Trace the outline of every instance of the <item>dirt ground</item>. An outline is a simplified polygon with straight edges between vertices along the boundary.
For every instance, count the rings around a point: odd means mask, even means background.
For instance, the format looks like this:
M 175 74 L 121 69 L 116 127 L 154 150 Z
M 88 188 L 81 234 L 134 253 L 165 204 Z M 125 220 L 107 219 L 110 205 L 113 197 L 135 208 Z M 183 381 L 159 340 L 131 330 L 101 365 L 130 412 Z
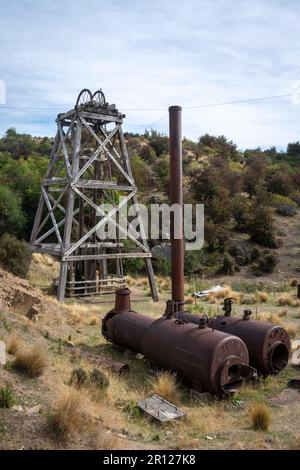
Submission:
M 11 409 L 0 409 L 0 449 L 247 449 L 300 449 L 300 400 L 284 405 L 276 405 L 269 402 L 269 398 L 276 396 L 286 388 L 289 379 L 300 377 L 300 369 L 290 366 L 278 376 L 261 380 L 258 386 L 247 385 L 234 396 L 226 399 L 207 402 L 199 402 L 190 397 L 190 389 L 179 383 L 178 406 L 186 412 L 186 418 L 178 422 L 164 425 L 136 413 L 136 400 L 151 395 L 153 374 L 147 361 L 138 355 L 118 350 L 103 338 L 100 331 L 101 320 L 113 304 L 113 296 L 108 296 L 98 301 L 75 303 L 70 301 L 63 305 L 44 293 L 39 287 L 49 283 L 58 267 L 49 257 L 34 259 L 29 281 L 21 280 L 0 270 L 0 339 L 8 343 L 13 334 L 27 346 L 34 345 L 47 356 L 47 367 L 43 375 L 37 378 L 30 378 L 11 367 L 15 356 L 7 354 L 7 364 L 0 367 L 0 387 L 10 383 L 17 402 Z M 87 351 L 95 356 L 99 354 L 129 363 L 130 372 L 122 377 L 103 369 L 110 382 L 107 393 L 92 403 L 92 412 L 95 425 L 92 431 L 75 433 L 63 441 L 57 438 L 50 425 L 52 413 L 57 399 L 69 382 L 72 369 L 80 367 L 88 372 L 96 366 L 88 360 L 79 356 L 79 351 Z M 288 327 L 294 339 L 300 337 L 300 307 L 296 300 L 295 287 L 290 287 L 290 278 L 283 283 L 266 282 L 253 287 L 253 282 L 235 280 L 231 287 L 236 293 L 234 315 L 240 315 L 249 301 L 254 314 L 264 319 L 276 315 L 284 325 Z M 170 281 L 165 278 L 158 278 L 160 300 L 157 304 L 150 299 L 146 279 L 127 279 L 132 292 L 132 308 L 138 312 L 158 317 L 163 313 L 166 301 L 170 296 Z M 186 287 L 188 307 L 191 311 L 213 315 L 221 311 L 223 299 L 215 298 L 195 301 L 191 296 L 192 291 L 213 283 L 194 278 Z M 270 410 L 271 424 L 267 431 L 254 431 L 248 410 L 256 403 L 266 403 Z M 34 306 L 39 313 L 35 322 L 26 317 Z M 288 295 L 288 305 L 279 305 L 283 292 Z M 220 281 L 229 285 L 227 278 Z

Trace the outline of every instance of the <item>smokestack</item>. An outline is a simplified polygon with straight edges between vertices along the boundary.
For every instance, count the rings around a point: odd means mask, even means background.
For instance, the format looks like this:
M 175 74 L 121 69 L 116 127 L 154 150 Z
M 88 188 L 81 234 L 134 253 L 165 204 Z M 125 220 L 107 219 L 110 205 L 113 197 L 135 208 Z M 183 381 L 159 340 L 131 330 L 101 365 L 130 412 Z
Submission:
M 176 304 L 175 311 L 179 312 L 183 309 L 184 301 L 184 250 L 183 227 L 183 206 L 182 183 L 182 129 L 181 116 L 182 108 L 179 106 L 171 106 L 169 109 L 169 130 L 170 152 L 170 205 L 177 204 L 181 208 L 176 215 L 176 222 L 178 225 L 176 232 L 182 234 L 180 239 L 174 237 L 174 214 L 171 215 L 171 269 L 172 291 L 172 301 Z

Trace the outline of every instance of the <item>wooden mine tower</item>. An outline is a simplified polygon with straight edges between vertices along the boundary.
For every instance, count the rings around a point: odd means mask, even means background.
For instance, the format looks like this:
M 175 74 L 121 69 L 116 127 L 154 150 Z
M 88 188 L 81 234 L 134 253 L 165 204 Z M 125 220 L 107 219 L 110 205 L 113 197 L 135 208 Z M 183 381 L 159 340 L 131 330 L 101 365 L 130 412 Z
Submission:
M 31 251 L 51 254 L 60 260 L 60 272 L 57 297 L 62 302 L 66 296 L 72 297 L 96 295 L 115 292 L 116 289 L 125 285 L 122 259 L 127 258 L 144 258 L 148 275 L 152 298 L 158 300 L 157 290 L 151 260 L 151 253 L 148 247 L 142 219 L 137 203 L 137 190 L 131 169 L 122 127 L 124 115 L 119 112 L 114 105 L 106 102 L 103 92 L 99 90 L 93 94 L 85 88 L 79 95 L 75 107 L 69 111 L 58 115 L 57 120 L 57 131 L 47 171 L 42 183 L 41 194 L 30 241 Z M 139 229 L 133 233 L 122 213 L 122 209 L 126 205 L 134 205 Z M 114 237 L 109 232 L 104 239 L 98 234 L 109 225 L 116 228 Z M 108 203 L 110 209 L 104 209 Z

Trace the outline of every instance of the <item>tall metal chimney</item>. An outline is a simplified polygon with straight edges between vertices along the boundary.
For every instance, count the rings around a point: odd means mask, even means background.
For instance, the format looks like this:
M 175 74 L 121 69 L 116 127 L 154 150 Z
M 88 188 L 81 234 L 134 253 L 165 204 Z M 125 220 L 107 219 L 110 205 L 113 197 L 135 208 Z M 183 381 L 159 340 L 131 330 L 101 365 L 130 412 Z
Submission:
M 174 313 L 179 312 L 183 309 L 184 301 L 184 249 L 183 226 L 183 206 L 182 183 L 182 127 L 181 116 L 182 108 L 179 106 L 171 106 L 169 109 L 169 130 L 170 152 L 170 205 L 174 204 L 179 205 L 181 209 L 176 214 L 176 223 L 178 226 L 175 231 L 182 234 L 180 238 L 175 238 L 174 229 L 174 214 L 171 214 L 171 269 L 172 291 L 172 297 Z

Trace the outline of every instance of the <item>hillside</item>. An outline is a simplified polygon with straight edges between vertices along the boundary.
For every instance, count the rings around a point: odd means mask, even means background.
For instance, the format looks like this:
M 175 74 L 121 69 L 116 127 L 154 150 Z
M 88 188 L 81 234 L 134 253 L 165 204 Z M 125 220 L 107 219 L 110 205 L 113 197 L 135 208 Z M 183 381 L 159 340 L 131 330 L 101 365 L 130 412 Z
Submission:
M 286 152 L 278 152 L 275 148 L 239 150 L 235 144 L 222 136 L 216 137 L 205 134 L 196 142 L 183 138 L 184 202 L 195 204 L 204 204 L 205 214 L 205 243 L 203 249 L 186 253 L 186 275 L 214 276 L 222 274 L 239 277 L 272 276 L 296 276 L 300 267 L 297 248 L 299 233 L 300 177 L 300 142 L 288 143 Z M 40 194 L 40 183 L 45 173 L 52 145 L 52 138 L 34 138 L 29 135 L 19 134 L 13 129 L 9 129 L 0 141 L 0 236 L 6 234 L 28 242 Z M 138 188 L 138 200 L 146 205 L 168 203 L 169 171 L 169 149 L 167 136 L 152 131 L 141 134 L 125 134 L 132 168 Z M 166 275 L 170 273 L 170 261 L 155 248 L 153 264 L 157 274 Z M 125 271 L 129 274 L 144 274 L 144 262 L 127 260 L 125 264 Z M 0 261 L 5 267 L 10 257 L 5 248 L 12 243 L 11 239 L 2 241 L 5 246 L 0 253 Z M 151 249 L 164 240 L 149 240 Z M 28 268 L 28 259 L 24 264 L 23 271 Z
M 299 370 L 290 366 L 277 377 L 269 377 L 254 388 L 250 384 L 226 400 L 200 403 L 191 397 L 189 389 L 179 382 L 172 398 L 187 414 L 187 418 L 174 424 L 161 425 L 139 413 L 136 405 L 136 401 L 152 393 L 155 382 L 155 374 L 151 369 L 149 363 L 140 356 L 117 348 L 105 341 L 100 332 L 101 319 L 113 304 L 113 296 L 107 296 L 99 303 L 76 303 L 58 304 L 54 298 L 46 295 L 32 284 L 0 270 L 0 295 L 1 303 L 0 326 L 0 339 L 4 341 L 10 352 L 5 366 L 0 366 L 0 390 L 9 388 L 15 404 L 9 409 L 0 408 L 0 449 L 223 449 L 299 449 L 299 435 L 300 403 L 293 394 L 287 402 L 279 402 L 289 380 L 298 376 Z M 285 283 L 254 284 L 249 295 L 249 283 L 240 281 L 231 285 L 234 292 L 228 287 L 224 288 L 224 295 L 233 295 L 235 299 L 234 315 L 241 315 L 246 305 L 256 309 L 259 318 L 282 323 L 293 337 L 298 336 L 300 327 L 299 304 L 296 300 L 295 289 Z M 143 279 L 127 279 L 132 291 L 133 308 L 139 312 L 158 318 L 164 310 L 166 299 L 170 297 L 170 280 L 162 277 L 157 279 L 160 292 L 160 302 L 155 304 L 147 295 L 147 282 Z M 80 369 L 88 374 L 96 368 L 110 381 L 104 392 L 85 387 L 77 389 L 74 383 L 70 384 L 72 371 Z M 194 288 L 208 287 L 209 283 L 195 280 L 192 284 L 186 284 L 188 308 L 195 312 L 215 315 L 222 305 L 222 297 L 215 297 L 194 303 L 188 295 Z M 15 366 L 17 357 L 24 351 L 33 350 L 36 357 L 44 357 L 44 363 L 40 375 L 33 378 Z M 252 407 L 261 402 L 268 404 L 271 421 L 269 430 L 265 432 L 252 430 L 250 414 Z M 71 407 L 66 414 L 69 432 L 65 434 L 57 433 L 52 423 L 62 399 L 67 407 L 72 393 L 79 393 L 75 396 L 76 410 Z M 46 270 L 48 265 L 48 279 L 52 274 L 54 268 L 47 257 L 36 256 L 29 275 L 45 285 L 47 281 Z M 129 372 L 119 376 L 96 362 L 100 356 L 124 362 L 129 365 Z M 33 305 L 38 313 L 34 320 L 27 317 Z

